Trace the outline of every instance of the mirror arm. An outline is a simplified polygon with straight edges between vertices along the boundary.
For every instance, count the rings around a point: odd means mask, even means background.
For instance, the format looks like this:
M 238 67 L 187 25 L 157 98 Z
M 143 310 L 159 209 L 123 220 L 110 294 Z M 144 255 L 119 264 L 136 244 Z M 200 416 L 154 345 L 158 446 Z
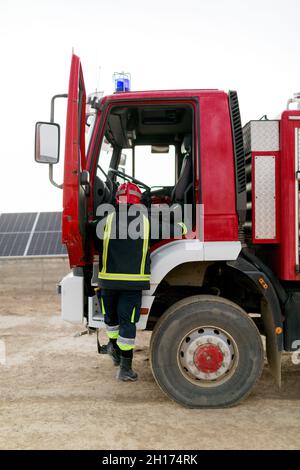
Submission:
M 60 185 L 55 182 L 53 178 L 53 164 L 49 164 L 49 179 L 51 183 L 51 184 L 60 189 L 63 189 L 63 184 L 60 184 Z
M 50 122 L 52 123 L 56 122 L 54 120 L 55 100 L 58 98 L 67 98 L 68 96 L 68 94 L 57 94 L 52 97 L 51 102 Z M 53 164 L 49 164 L 49 179 L 52 185 L 60 189 L 63 189 L 63 184 L 60 184 L 60 185 L 55 182 L 53 178 Z
M 54 95 L 51 100 L 51 105 L 50 122 L 53 123 L 54 123 L 54 118 L 55 100 L 58 98 L 67 98 L 68 96 L 68 94 L 56 94 L 58 95 Z

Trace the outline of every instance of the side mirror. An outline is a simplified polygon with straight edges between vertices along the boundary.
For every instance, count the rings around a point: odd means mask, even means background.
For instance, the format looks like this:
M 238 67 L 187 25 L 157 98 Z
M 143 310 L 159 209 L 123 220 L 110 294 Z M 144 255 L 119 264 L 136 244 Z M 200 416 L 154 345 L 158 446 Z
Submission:
M 41 122 L 37 122 L 35 128 L 35 161 L 39 163 L 43 163 L 54 164 L 58 163 L 59 159 L 60 137 L 60 126 L 55 123 Z

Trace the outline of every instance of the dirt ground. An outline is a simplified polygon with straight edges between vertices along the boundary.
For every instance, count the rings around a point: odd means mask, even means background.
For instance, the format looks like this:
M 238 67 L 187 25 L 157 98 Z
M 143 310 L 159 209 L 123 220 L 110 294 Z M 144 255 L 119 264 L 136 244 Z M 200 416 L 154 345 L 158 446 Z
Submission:
M 116 370 L 111 364 L 109 356 L 96 354 L 96 335 L 74 337 L 75 333 L 82 331 L 82 327 L 66 324 L 60 320 L 58 296 L 30 296 L 0 297 L 0 342 L 6 349 L 6 363 L 0 366 L 0 449 L 191 449 L 295 449 L 300 447 L 300 365 L 293 365 L 290 355 L 284 356 L 283 383 L 281 391 L 276 388 L 266 366 L 258 384 L 248 399 L 236 407 L 224 410 L 193 410 L 185 409 L 169 400 L 158 388 L 151 374 L 148 357 L 149 332 L 140 332 L 138 336 L 135 365 L 140 377 L 137 383 L 118 383 L 115 378 Z

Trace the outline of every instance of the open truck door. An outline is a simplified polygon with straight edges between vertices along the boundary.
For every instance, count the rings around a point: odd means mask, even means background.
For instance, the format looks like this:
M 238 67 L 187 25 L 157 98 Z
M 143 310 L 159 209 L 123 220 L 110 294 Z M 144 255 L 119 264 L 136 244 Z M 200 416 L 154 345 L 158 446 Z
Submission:
M 85 230 L 87 218 L 87 204 L 86 199 L 89 193 L 89 173 L 86 168 L 85 131 L 86 109 L 86 94 L 82 69 L 79 57 L 73 54 L 72 58 L 69 83 L 67 113 L 65 147 L 64 175 L 63 192 L 62 238 L 63 243 L 66 245 L 69 257 L 70 267 L 82 266 L 86 264 L 85 243 Z

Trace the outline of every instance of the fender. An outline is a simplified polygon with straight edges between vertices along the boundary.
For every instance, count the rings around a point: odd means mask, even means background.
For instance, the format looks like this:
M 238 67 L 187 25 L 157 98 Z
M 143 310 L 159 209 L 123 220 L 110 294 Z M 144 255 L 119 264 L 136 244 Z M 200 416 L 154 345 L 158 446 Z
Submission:
M 241 244 L 239 241 L 219 242 L 203 242 L 198 239 L 180 239 L 161 246 L 151 253 L 151 267 L 150 290 L 143 291 L 142 302 L 142 309 L 146 309 L 148 313 L 146 315 L 142 315 L 137 325 L 138 330 L 146 328 L 151 308 L 155 298 L 155 291 L 160 283 L 171 270 L 182 264 L 189 262 L 201 261 L 228 260 L 235 260 L 238 256 L 241 250 Z
M 235 261 L 228 261 L 226 264 L 232 268 L 238 270 L 249 278 L 263 297 L 261 308 L 261 313 L 264 326 L 266 333 L 266 343 L 267 357 L 271 372 L 278 386 L 281 387 L 281 353 L 283 349 L 283 319 L 281 307 L 277 293 L 268 275 L 254 264 L 240 255 Z
M 171 270 L 184 263 L 199 261 L 218 261 L 235 260 L 238 256 L 241 249 L 241 244 L 239 241 L 219 242 L 203 242 L 197 239 L 185 239 L 181 240 L 176 240 L 160 247 L 151 254 L 151 285 L 150 290 L 144 292 L 144 295 L 153 295 L 158 285 Z

